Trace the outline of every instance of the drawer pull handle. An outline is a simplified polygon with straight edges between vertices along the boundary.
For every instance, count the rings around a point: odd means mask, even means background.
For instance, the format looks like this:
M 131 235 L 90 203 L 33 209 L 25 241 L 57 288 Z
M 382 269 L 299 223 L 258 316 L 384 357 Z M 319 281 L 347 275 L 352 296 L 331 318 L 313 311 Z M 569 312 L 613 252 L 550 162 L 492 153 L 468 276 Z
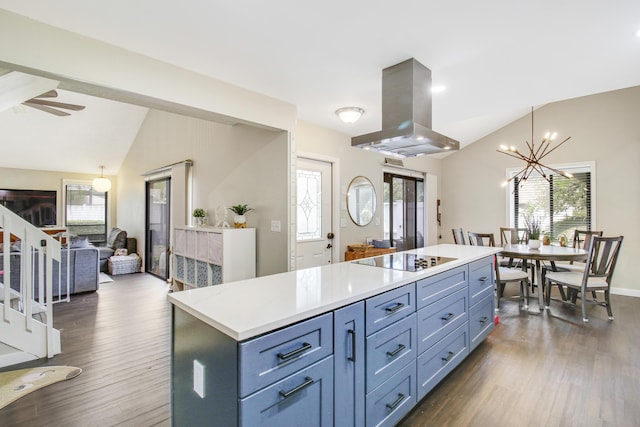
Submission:
M 314 383 L 314 379 L 310 377 L 306 376 L 308 377 L 305 377 L 305 381 L 301 384 L 288 391 L 284 391 L 280 390 L 279 393 L 283 398 L 287 398 L 292 395 L 298 392 Z
M 392 411 L 404 400 L 405 396 L 404 394 L 400 393 L 398 393 L 397 399 L 392 403 L 391 404 L 387 403 L 386 406 L 386 407 Z
M 399 302 L 393 306 L 385 308 L 385 312 L 386 311 L 391 314 L 396 312 L 405 306 L 403 303 Z
M 441 320 L 448 321 L 453 317 L 456 316 L 452 313 L 448 313 L 447 315 L 441 318 Z
M 485 317 L 482 318 L 478 321 L 482 324 L 486 323 L 489 319 L 489 318 L 485 316 Z
M 455 354 L 456 353 L 450 352 L 447 353 L 449 354 L 445 357 L 440 358 L 447 363 L 448 363 Z
M 355 331 L 350 329 L 351 330 L 347 330 L 347 332 L 351 337 L 351 354 L 348 358 L 347 356 L 347 360 L 354 362 L 356 361 L 356 343 L 357 345 L 356 338 L 356 333 Z
M 277 357 L 282 360 L 285 361 L 302 353 L 312 348 L 312 345 L 306 342 L 304 342 L 301 347 L 290 352 L 285 354 L 281 353 L 277 353 Z
M 478 280 L 481 282 L 484 282 L 488 280 L 488 277 L 484 276 L 482 278 L 481 276 Z
M 387 355 L 391 357 L 397 356 L 396 355 L 406 348 L 406 346 L 402 344 L 399 344 L 397 348 L 393 351 L 389 352 L 388 350 Z

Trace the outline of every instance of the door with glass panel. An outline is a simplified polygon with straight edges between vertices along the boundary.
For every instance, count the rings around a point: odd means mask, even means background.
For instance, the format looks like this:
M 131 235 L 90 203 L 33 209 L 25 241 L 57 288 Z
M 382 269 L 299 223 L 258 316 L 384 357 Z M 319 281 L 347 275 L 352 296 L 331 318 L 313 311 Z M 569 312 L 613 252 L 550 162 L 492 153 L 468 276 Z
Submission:
M 398 251 L 408 250 L 424 246 L 425 232 L 424 187 L 424 180 L 420 178 L 384 173 L 384 238 L 390 240 L 392 247 L 396 247 Z
M 161 179 L 151 180 L 146 182 L 146 230 L 145 261 L 145 271 L 163 280 L 167 280 L 169 276 L 169 265 L 170 259 L 169 255 L 170 233 L 170 213 L 171 177 L 159 178 Z
M 327 162 L 298 158 L 296 179 L 297 185 L 297 212 L 296 216 L 297 232 L 296 261 L 296 269 L 325 265 L 332 262 L 332 241 L 333 237 L 332 228 L 332 164 Z

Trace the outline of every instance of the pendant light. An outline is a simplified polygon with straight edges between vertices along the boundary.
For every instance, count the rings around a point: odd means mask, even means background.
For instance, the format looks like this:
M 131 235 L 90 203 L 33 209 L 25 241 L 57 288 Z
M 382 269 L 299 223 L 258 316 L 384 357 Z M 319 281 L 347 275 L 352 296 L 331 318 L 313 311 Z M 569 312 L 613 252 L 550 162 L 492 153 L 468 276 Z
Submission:
M 92 185 L 93 189 L 98 192 L 106 192 L 110 190 L 111 186 L 111 181 L 103 176 L 104 168 L 104 166 L 100 166 L 101 170 L 101 174 L 100 177 L 97 177 L 93 180 Z

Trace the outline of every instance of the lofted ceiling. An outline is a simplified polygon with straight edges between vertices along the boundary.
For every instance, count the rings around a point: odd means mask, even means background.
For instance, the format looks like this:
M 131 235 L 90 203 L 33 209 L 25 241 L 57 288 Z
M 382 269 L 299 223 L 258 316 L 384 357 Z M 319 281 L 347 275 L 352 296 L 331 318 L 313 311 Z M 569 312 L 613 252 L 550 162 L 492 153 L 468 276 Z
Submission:
M 353 136 L 381 129 L 381 69 L 413 57 L 432 70 L 433 83 L 447 86 L 447 91 L 433 95 L 433 129 L 460 141 L 463 147 L 530 112 L 530 106 L 640 85 L 640 2 L 636 0 L 580 0 L 520 2 L 509 0 L 472 1 L 398 0 L 393 2 L 354 0 L 328 0 L 310 3 L 297 0 L 183 1 L 179 3 L 153 0 L 90 2 L 78 0 L 0 0 L 0 8 L 240 86 L 296 105 L 300 119 Z M 358 123 L 348 125 L 339 121 L 333 111 L 344 106 L 358 106 L 366 111 Z M 122 123 L 125 116 L 111 119 L 111 123 Z M 133 116 L 145 113 L 134 108 Z M 131 130 L 122 140 L 133 137 Z M 113 156 L 126 153 L 124 148 Z M 108 118 L 109 110 L 100 114 Z

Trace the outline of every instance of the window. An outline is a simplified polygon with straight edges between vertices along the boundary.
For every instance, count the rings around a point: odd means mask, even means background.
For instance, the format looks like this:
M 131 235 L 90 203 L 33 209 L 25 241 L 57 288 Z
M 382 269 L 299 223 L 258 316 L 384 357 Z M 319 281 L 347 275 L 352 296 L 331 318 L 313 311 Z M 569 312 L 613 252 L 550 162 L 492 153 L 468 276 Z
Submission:
M 68 232 L 80 236 L 87 236 L 90 242 L 97 243 L 105 242 L 107 233 L 107 192 L 96 192 L 90 184 L 67 184 L 65 187 L 65 224 Z
M 517 178 L 513 180 L 511 185 L 512 191 L 510 201 L 510 214 L 512 227 L 526 228 L 526 218 L 534 217 L 540 220 L 542 232 L 549 233 L 552 240 L 556 240 L 563 234 L 571 241 L 575 229 L 591 230 L 593 225 L 593 200 L 595 200 L 592 189 L 592 182 L 595 169 L 593 164 L 551 167 L 571 173 L 574 178 L 567 178 L 561 175 L 553 173 L 548 176 L 549 180 L 538 174 L 533 174 L 522 184 Z M 519 170 L 508 171 L 511 177 Z
M 322 235 L 322 222 L 321 218 L 322 210 L 322 176 L 321 172 L 311 170 L 297 169 L 297 241 L 320 239 Z

